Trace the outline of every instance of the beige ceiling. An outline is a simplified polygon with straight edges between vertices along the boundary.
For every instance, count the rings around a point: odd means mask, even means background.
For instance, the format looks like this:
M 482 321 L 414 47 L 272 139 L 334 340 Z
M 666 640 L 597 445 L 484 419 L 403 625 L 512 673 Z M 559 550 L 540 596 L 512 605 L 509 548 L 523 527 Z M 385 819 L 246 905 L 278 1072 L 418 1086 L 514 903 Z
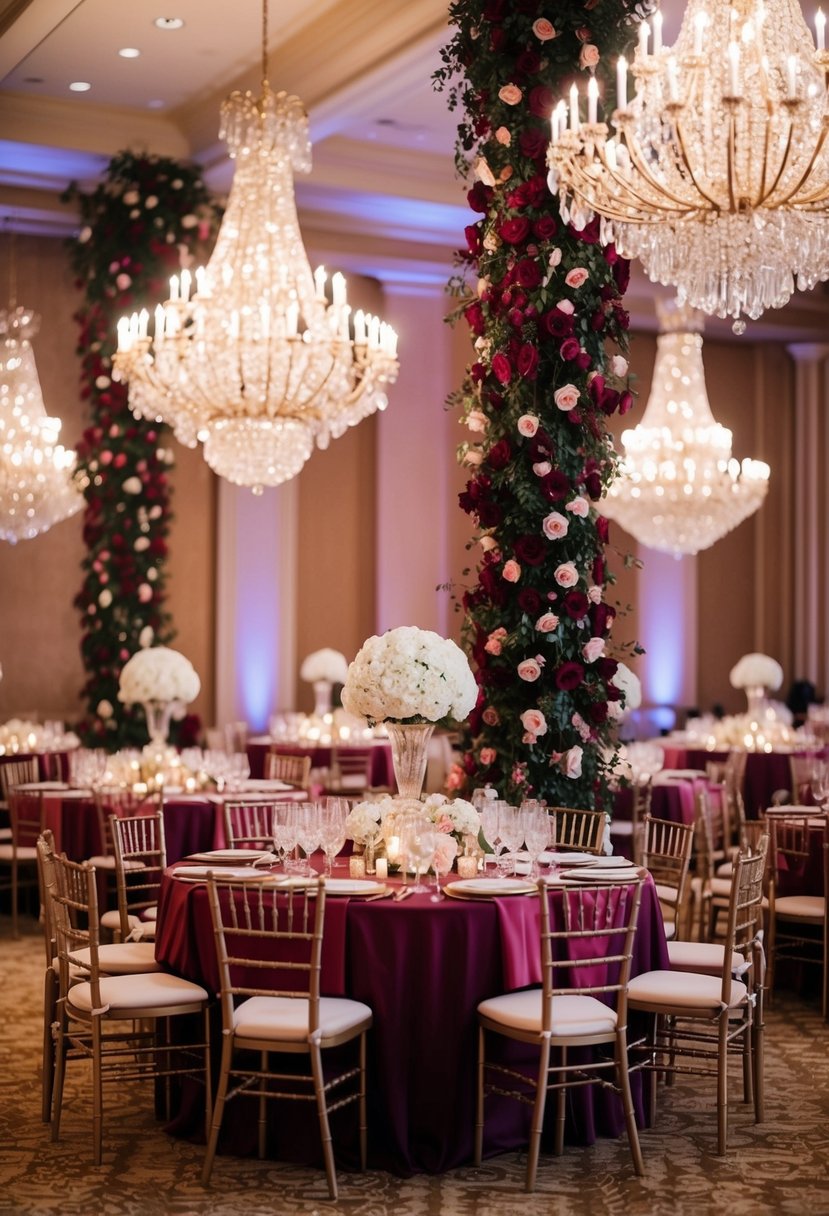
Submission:
M 20 230 L 57 236 L 73 231 L 74 216 L 58 199 L 70 179 L 91 186 L 114 153 L 129 147 L 198 161 L 217 194 L 228 190 L 233 169 L 217 136 L 219 105 L 230 89 L 260 87 L 262 0 L 88 0 L 0 0 L 0 217 Z M 349 270 L 375 275 L 387 283 L 440 285 L 446 281 L 469 214 L 452 161 L 456 119 L 430 82 L 440 63 L 440 46 L 448 39 L 447 0 L 269 0 L 269 77 L 272 87 L 298 93 L 308 109 L 314 152 L 313 173 L 296 184 L 302 225 L 313 251 Z M 823 330 L 824 299 L 813 292 L 773 320 L 770 331 L 815 336 Z M 653 324 L 653 287 L 636 274 L 629 304 L 639 323 Z M 666 42 L 673 39 L 684 7 L 683 0 L 663 0 Z M 181 17 L 185 25 L 177 31 L 158 30 L 153 21 L 159 17 Z M 124 59 L 117 52 L 127 46 L 140 50 L 138 58 Z M 70 92 L 72 81 L 88 81 L 89 92 Z

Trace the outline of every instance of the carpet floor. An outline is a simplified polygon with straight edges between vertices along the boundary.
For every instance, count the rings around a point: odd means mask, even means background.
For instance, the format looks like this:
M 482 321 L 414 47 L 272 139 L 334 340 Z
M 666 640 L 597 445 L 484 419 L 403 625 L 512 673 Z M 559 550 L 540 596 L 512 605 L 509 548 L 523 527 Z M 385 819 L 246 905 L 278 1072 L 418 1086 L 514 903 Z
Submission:
M 91 1166 L 91 1105 L 83 1067 L 70 1069 L 67 1079 L 61 1142 L 51 1145 L 48 1126 L 40 1121 L 40 1061 L 43 960 L 42 940 L 33 922 L 13 941 L 8 918 L 0 918 L 0 1195 L 0 1215 L 65 1216 L 184 1216 L 281 1213 L 342 1213 L 348 1216 L 562 1216 L 700 1216 L 717 1211 L 734 1216 L 829 1216 L 829 1032 L 815 1003 L 782 994 L 767 1018 L 766 1123 L 757 1126 L 740 1100 L 739 1065 L 734 1064 L 728 1157 L 716 1158 L 714 1092 L 710 1081 L 693 1078 L 661 1091 L 657 1125 L 641 1135 L 647 1174 L 641 1181 L 633 1176 L 626 1141 L 601 1140 L 589 1148 L 568 1147 L 561 1158 L 542 1157 L 536 1194 L 523 1193 L 524 1155 L 516 1152 L 436 1177 L 420 1175 L 405 1181 L 380 1171 L 339 1174 L 340 1198 L 329 1203 L 322 1172 L 272 1161 L 218 1157 L 209 1191 L 199 1185 L 203 1146 L 170 1138 L 155 1120 L 150 1088 L 128 1085 L 106 1113 L 104 1166 Z

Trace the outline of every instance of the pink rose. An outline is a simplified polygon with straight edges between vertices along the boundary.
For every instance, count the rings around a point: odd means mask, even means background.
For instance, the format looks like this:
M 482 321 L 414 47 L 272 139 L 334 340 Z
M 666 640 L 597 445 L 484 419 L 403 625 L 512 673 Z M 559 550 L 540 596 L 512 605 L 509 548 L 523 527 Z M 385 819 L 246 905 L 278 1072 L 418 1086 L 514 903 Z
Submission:
M 510 146 L 511 142 L 511 135 L 508 129 L 501 125 L 495 132 L 495 138 L 502 146 Z
M 512 82 L 500 88 L 498 95 L 499 99 L 506 104 L 511 105 L 516 105 L 522 100 L 523 94 L 522 90 Z
M 458 844 L 453 835 L 440 835 L 436 844 L 433 862 L 433 866 L 436 872 L 444 874 L 449 872 L 458 852 Z
M 543 735 L 547 733 L 548 727 L 544 714 L 538 709 L 533 708 L 525 711 L 520 716 L 520 720 L 526 732 L 535 736 Z
M 576 712 L 572 716 L 571 721 L 583 742 L 586 742 L 590 740 L 592 733 L 590 726 L 585 721 L 580 714 Z
M 469 430 L 476 432 L 484 432 L 488 424 L 488 418 L 479 410 L 472 410 L 466 418 L 466 424 Z
M 597 637 L 591 637 L 588 641 L 582 648 L 582 655 L 586 663 L 593 663 L 604 654 L 605 646 L 605 640 Z
M 518 562 L 512 559 L 508 559 L 505 563 L 502 571 L 502 575 L 504 579 L 515 584 L 520 578 L 521 574 L 521 568 Z
M 464 773 L 459 765 L 453 764 L 446 778 L 446 788 L 450 790 L 457 790 L 463 788 L 465 777 Z
M 99 461 L 101 465 L 107 466 L 113 461 L 113 453 L 109 450 L 103 450 L 99 456 Z
M 597 47 L 591 43 L 586 43 L 582 46 L 579 58 L 579 68 L 584 69 L 596 66 L 599 61 L 600 55 Z
M 535 624 L 535 628 L 540 632 L 545 633 L 554 631 L 559 626 L 559 618 L 553 612 L 547 612 L 538 618 Z
M 627 374 L 629 365 L 627 359 L 618 354 L 613 356 L 610 361 L 610 365 L 612 374 L 620 378 L 624 378 Z
M 125 291 L 132 285 L 132 279 L 130 275 L 125 273 L 122 273 L 116 276 L 116 285 L 120 291 Z
M 559 247 L 554 247 L 549 256 L 548 263 L 551 269 L 556 267 L 562 262 L 562 251 Z
M 539 426 L 539 421 L 537 417 L 531 414 L 524 414 L 518 419 L 517 428 L 520 434 L 527 438 L 532 438 L 538 430 Z
M 556 390 L 554 394 L 554 400 L 557 407 L 564 412 L 568 412 L 576 407 L 579 399 L 579 392 L 573 384 L 569 383 Z
M 564 312 L 568 315 L 573 315 L 575 309 L 573 303 L 567 299 L 559 300 L 555 306 L 560 312 Z
M 602 599 L 602 589 L 598 586 L 594 585 L 589 588 L 587 594 L 589 601 L 594 604 L 599 604 Z
M 589 513 L 590 505 L 587 499 L 580 495 L 566 505 L 565 509 L 569 512 L 578 517 L 585 518 Z
M 560 539 L 566 535 L 569 529 L 569 521 L 560 512 L 552 512 L 545 517 L 542 523 L 542 529 L 546 537 L 551 540 L 555 540 Z
M 541 676 L 541 667 L 536 659 L 528 659 L 521 662 L 517 668 L 517 673 L 520 678 L 527 682 L 535 682 Z
M 490 633 L 484 648 L 486 652 L 496 656 L 501 654 L 503 639 L 507 637 L 507 629 L 500 627 Z
M 480 537 L 479 542 L 480 546 L 485 552 L 497 548 L 497 541 L 491 534 L 485 534 Z
M 571 561 L 559 565 L 555 571 L 554 577 L 559 586 L 571 588 L 577 584 L 579 576 L 574 563 Z
M 490 747 L 486 747 L 481 749 L 479 756 L 480 763 L 486 766 L 490 765 L 495 761 L 497 754 L 496 750 Z
M 153 597 L 153 588 L 147 583 L 141 583 L 138 588 L 138 594 L 139 602 L 143 604 L 150 602 Z
M 483 459 L 483 454 L 480 448 L 468 448 L 464 456 L 464 462 L 467 466 L 476 467 L 482 463 Z
M 577 779 L 581 777 L 582 773 L 582 765 L 583 749 L 579 746 L 574 746 L 564 753 L 561 758 L 560 763 L 561 770 L 566 777 L 570 779 Z
M 547 18 L 539 18 L 533 24 L 532 31 L 537 38 L 542 42 L 554 39 L 557 35 L 552 23 Z
M 588 271 L 582 267 L 577 267 L 569 271 L 565 277 L 565 283 L 572 288 L 579 288 L 586 282 L 589 277 Z
M 517 785 L 523 784 L 526 780 L 526 772 L 522 765 L 516 764 L 512 771 L 511 778 L 513 783 Z
M 474 159 L 472 167 L 474 176 L 485 186 L 494 187 L 496 179 L 484 156 L 479 156 Z
M 539 477 L 544 477 L 552 471 L 552 466 L 550 462 L 544 461 L 535 463 L 532 467 L 534 474 Z
M 497 710 L 493 707 L 489 706 L 483 711 L 482 716 L 483 721 L 488 725 L 495 726 L 499 724 L 500 718 Z

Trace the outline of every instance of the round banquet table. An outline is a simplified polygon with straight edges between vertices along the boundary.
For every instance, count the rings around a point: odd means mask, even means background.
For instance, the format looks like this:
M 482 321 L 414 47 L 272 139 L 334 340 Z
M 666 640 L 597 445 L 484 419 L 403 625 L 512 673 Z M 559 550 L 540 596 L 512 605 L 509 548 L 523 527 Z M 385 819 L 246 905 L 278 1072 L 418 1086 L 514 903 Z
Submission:
M 416 1172 L 438 1173 L 472 1160 L 476 1082 L 476 1010 L 481 999 L 540 982 L 537 900 L 518 896 L 497 899 L 431 902 L 428 895 L 416 895 L 403 902 L 327 897 L 321 985 L 326 995 L 345 995 L 369 1004 L 375 1016 L 368 1043 L 369 1163 L 406 1177 Z M 205 884 L 174 880 L 167 871 L 158 910 L 156 957 L 174 972 L 217 991 L 218 977 Z M 618 1136 L 623 1129 L 620 1104 L 604 1090 L 594 1086 L 570 1093 L 567 1139 L 590 1144 L 598 1134 Z M 527 1145 L 530 1107 L 496 1097 L 488 1100 L 484 1149 L 489 1155 Z M 663 923 L 651 879 L 645 884 L 634 951 L 633 974 L 669 965 Z M 288 1118 L 283 1104 L 271 1114 L 279 1159 L 303 1159 L 317 1151 L 318 1135 L 313 1108 L 304 1122 L 294 1103 Z M 219 1151 L 245 1155 L 256 1151 L 256 1108 L 233 1104 L 234 1118 L 224 1121 Z M 197 1090 L 185 1090 L 170 1132 L 187 1136 L 200 1136 L 204 1109 Z M 341 1162 L 354 1165 L 358 1158 L 354 1112 L 347 1108 L 334 1128 L 335 1149 Z M 526 1048 L 504 1042 L 498 1046 L 513 1063 L 533 1058 Z M 640 1073 L 632 1077 L 639 1116 L 642 1122 Z
M 787 752 L 747 752 L 743 791 L 747 813 L 750 818 L 759 818 L 765 809 L 772 805 L 772 797 L 777 790 L 791 790 L 790 756 L 807 756 L 819 753 L 819 751 Z M 672 745 L 670 741 L 658 740 L 665 750 L 665 768 L 697 768 L 704 771 L 709 761 L 725 762 L 730 754 L 727 750 L 716 751 Z
M 248 740 L 247 751 L 251 778 L 264 778 L 265 758 L 269 752 L 292 755 L 311 756 L 312 769 L 323 769 L 331 766 L 331 746 L 304 745 L 300 743 L 278 743 L 264 738 Z M 387 787 L 394 784 L 394 777 L 390 744 L 383 740 L 373 740 L 370 744 L 372 751 L 370 773 L 370 784 L 374 787 Z M 339 745 L 340 750 L 348 750 L 347 745 Z

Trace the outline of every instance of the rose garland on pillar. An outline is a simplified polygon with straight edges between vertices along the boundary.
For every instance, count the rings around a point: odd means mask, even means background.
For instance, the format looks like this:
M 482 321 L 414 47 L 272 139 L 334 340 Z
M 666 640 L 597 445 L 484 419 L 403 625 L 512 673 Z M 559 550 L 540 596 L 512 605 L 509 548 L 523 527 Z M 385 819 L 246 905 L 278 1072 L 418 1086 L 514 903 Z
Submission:
M 147 741 L 143 710 L 118 701 L 118 680 L 122 666 L 141 646 L 168 642 L 173 634 L 165 603 L 165 563 L 171 514 L 169 474 L 173 459 L 164 427 L 135 419 L 128 408 L 126 386 L 112 381 L 112 356 L 116 348 L 116 322 L 121 315 L 166 298 L 166 279 L 204 243 L 214 237 L 218 217 L 197 169 L 166 158 L 123 152 L 111 160 L 102 183 L 89 195 L 71 186 L 63 200 L 77 202 L 83 227 L 70 246 L 71 262 L 85 300 L 76 314 L 80 329 L 77 350 L 81 358 L 82 396 L 90 400 L 91 421 L 77 446 L 78 466 L 87 479 L 83 534 L 87 552 L 83 562 L 84 582 L 75 602 L 82 615 L 82 656 L 88 677 L 82 691 L 90 713 L 79 729 L 85 743 L 113 748 Z
M 476 290 L 463 298 L 459 309 L 474 335 L 476 357 L 456 398 L 471 436 L 458 453 L 471 474 L 459 505 L 474 519 L 482 554 L 477 564 L 477 581 L 463 596 L 465 640 L 478 668 L 479 698 L 470 720 L 471 743 L 455 785 L 492 783 L 511 801 L 532 795 L 563 805 L 603 805 L 614 746 L 612 724 L 624 707 L 623 677 L 608 636 L 616 611 L 605 599 L 610 579 L 603 554 L 609 527 L 595 506 L 615 474 L 618 460 L 606 428 L 606 417 L 632 407 L 624 355 L 627 345 L 628 319 L 621 302 L 630 270 L 613 246 L 601 247 L 596 222 L 579 232 L 563 224 L 547 184 L 546 155 L 553 104 L 583 72 L 603 76 L 603 95 L 613 99 L 606 64 L 629 44 L 634 22 L 647 7 L 628 0 L 454 0 L 449 13 L 457 32 L 445 49 L 437 86 L 449 89 L 449 105 L 466 110 L 459 128 L 458 164 L 476 177 L 467 199 L 477 218 L 466 230 L 467 250 L 459 256 L 477 277 Z

